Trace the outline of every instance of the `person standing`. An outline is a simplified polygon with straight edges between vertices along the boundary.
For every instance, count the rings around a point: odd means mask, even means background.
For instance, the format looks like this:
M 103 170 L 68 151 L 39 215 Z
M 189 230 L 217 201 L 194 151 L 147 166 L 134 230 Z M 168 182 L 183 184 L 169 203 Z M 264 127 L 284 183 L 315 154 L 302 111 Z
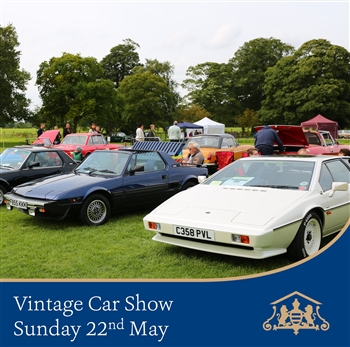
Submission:
M 136 131 L 136 141 L 142 141 L 140 142 L 144 141 L 144 137 L 145 139 L 143 128 L 144 130 L 144 124 L 139 122 L 138 127 Z
M 40 136 L 44 133 L 45 129 L 45 125 L 44 123 L 40 123 L 40 126 L 37 132 L 37 136 L 39 137 Z
M 150 130 L 147 135 L 148 141 L 156 141 L 156 135 L 154 129 L 155 129 L 155 125 L 153 124 L 150 125 Z
M 96 125 L 95 130 L 97 133 L 101 133 L 100 126 L 98 125 Z
M 273 153 L 274 147 L 274 143 L 276 142 L 278 146 L 280 152 L 284 152 L 284 149 L 283 144 L 278 135 L 276 131 L 269 126 L 267 125 L 257 132 L 255 139 L 255 146 L 261 154 L 262 155 L 272 155 Z
M 64 137 L 69 134 L 71 134 L 70 124 L 71 123 L 67 122 L 65 127 L 63 131 L 63 137 Z
M 89 131 L 89 133 L 96 132 L 96 124 L 93 122 L 92 121 Z
M 174 121 L 173 125 L 169 127 L 168 132 L 168 137 L 171 143 L 172 142 L 179 142 L 181 138 L 181 131 L 177 121 Z

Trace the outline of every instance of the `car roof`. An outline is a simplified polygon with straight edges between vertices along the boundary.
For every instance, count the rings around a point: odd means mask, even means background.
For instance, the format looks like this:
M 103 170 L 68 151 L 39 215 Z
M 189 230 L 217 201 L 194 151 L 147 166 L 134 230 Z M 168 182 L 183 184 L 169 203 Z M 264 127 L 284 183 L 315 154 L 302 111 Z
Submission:
M 262 156 L 246 157 L 239 159 L 240 160 L 251 160 L 262 161 L 266 160 L 275 161 L 293 161 L 297 160 L 310 161 L 317 162 L 332 159 L 336 159 L 343 158 L 345 157 L 340 157 L 336 155 L 285 155 L 287 156 L 281 155 L 277 155 L 279 156 L 273 155 L 269 156 L 265 155 L 260 155 Z
M 201 134 L 195 135 L 187 139 L 189 140 L 194 139 L 192 138 L 205 137 L 233 137 L 233 135 L 225 133 L 226 134 Z
M 42 146 L 38 146 L 32 145 L 34 146 L 28 145 L 19 145 L 17 146 L 16 146 L 8 148 L 9 149 L 21 149 L 28 150 L 34 152 L 46 151 L 49 152 L 54 151 L 52 152 L 62 151 L 63 153 L 63 150 L 55 148 L 48 147 Z
M 81 135 L 85 136 L 89 136 L 94 135 L 103 136 L 103 134 L 96 132 L 81 132 L 77 133 L 73 133 L 65 135 L 67 136 L 74 136 L 78 135 L 81 136 Z

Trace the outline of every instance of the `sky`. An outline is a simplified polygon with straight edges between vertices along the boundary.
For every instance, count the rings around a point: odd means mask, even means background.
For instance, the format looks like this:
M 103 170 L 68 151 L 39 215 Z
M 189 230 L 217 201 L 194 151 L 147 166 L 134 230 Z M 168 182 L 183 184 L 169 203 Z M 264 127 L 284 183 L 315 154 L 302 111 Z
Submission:
M 147 59 L 156 59 L 161 62 L 169 61 L 175 68 L 174 79 L 180 84 L 186 77 L 186 71 L 191 66 L 207 62 L 227 63 L 239 48 L 249 41 L 258 38 L 275 38 L 298 49 L 303 43 L 313 39 L 325 39 L 350 51 L 350 0 L 334 1 L 165 1 L 82 1 L 44 0 L 40 1 L 26 0 L 0 0 L 0 26 L 11 24 L 15 27 L 20 45 L 18 49 L 21 53 L 20 67 L 29 72 L 32 78 L 27 89 L 27 97 L 32 100 L 31 108 L 42 105 L 36 84 L 36 73 L 41 63 L 55 57 L 60 57 L 64 53 L 79 54 L 83 57 L 94 57 L 99 61 L 110 53 L 110 49 L 120 44 L 126 39 L 130 39 L 139 44 L 138 52 L 142 64 Z M 183 96 L 187 91 L 179 89 Z

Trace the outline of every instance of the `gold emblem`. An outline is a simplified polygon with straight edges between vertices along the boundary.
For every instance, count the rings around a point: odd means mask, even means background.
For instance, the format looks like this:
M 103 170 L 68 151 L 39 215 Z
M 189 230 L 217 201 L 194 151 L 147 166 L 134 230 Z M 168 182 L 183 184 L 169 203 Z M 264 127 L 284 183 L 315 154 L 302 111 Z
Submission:
M 296 291 L 278 300 L 271 303 L 273 310 L 273 315 L 263 323 L 263 329 L 267 331 L 282 329 L 293 329 L 296 336 L 300 329 L 313 329 L 316 331 L 320 330 L 325 331 L 329 329 L 330 325 L 325 319 L 321 317 L 319 312 L 321 303 Z M 303 302 L 303 305 L 300 303 Z

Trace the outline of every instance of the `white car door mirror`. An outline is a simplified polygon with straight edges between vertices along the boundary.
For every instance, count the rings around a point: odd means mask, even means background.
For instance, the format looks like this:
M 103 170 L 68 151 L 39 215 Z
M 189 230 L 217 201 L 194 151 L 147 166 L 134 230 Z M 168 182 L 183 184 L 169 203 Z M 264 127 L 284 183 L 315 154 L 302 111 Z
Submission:
M 198 176 L 198 183 L 201 183 L 205 181 L 207 177 L 205 176 Z
M 348 182 L 333 182 L 332 185 L 332 189 L 329 194 L 330 198 L 331 197 L 333 196 L 335 191 L 347 191 L 348 189 Z

